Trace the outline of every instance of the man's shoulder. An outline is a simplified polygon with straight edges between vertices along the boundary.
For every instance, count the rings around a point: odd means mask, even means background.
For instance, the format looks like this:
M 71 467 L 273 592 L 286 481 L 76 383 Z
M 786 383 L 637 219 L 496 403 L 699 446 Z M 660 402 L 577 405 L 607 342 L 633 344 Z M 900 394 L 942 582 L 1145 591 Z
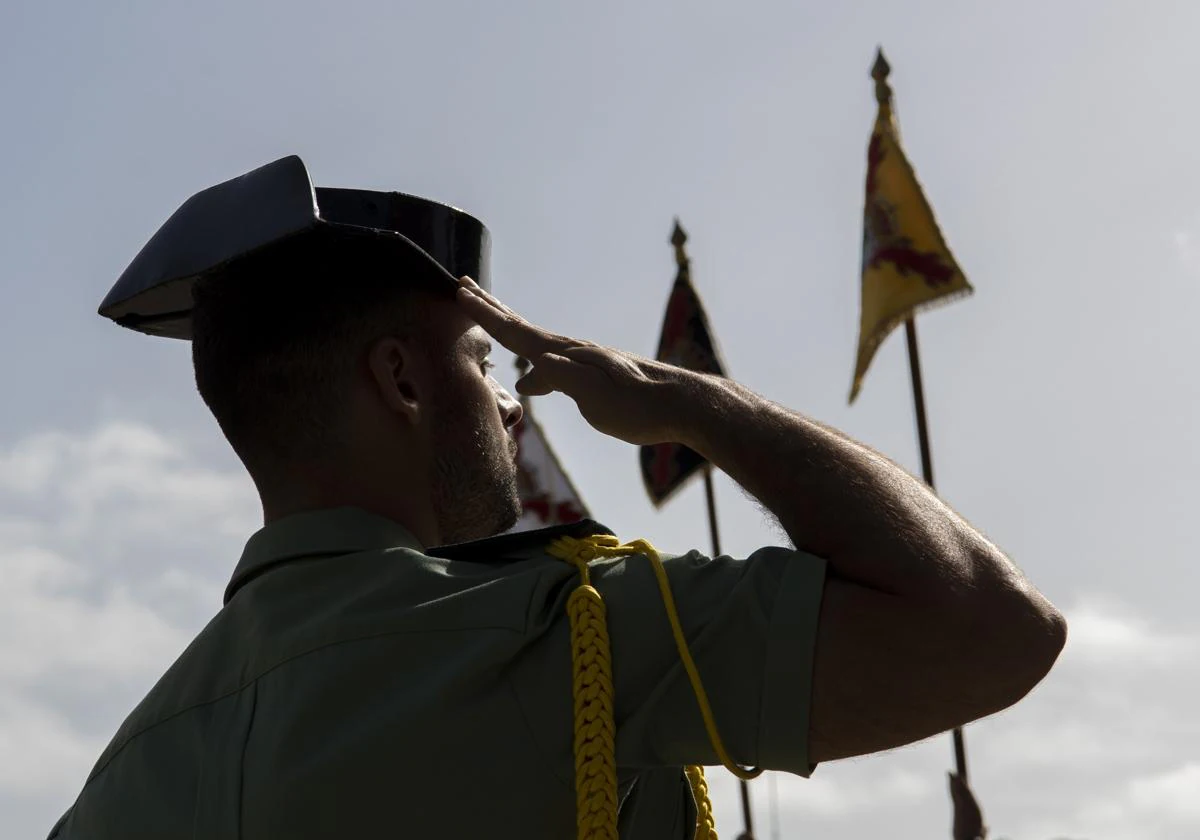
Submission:
M 446 559 L 482 563 L 503 563 L 529 559 L 544 555 L 547 547 L 560 537 L 567 536 L 579 539 L 595 535 L 613 535 L 612 531 L 601 524 L 589 519 L 538 529 L 507 533 L 484 539 L 429 548 L 425 551 L 427 555 Z

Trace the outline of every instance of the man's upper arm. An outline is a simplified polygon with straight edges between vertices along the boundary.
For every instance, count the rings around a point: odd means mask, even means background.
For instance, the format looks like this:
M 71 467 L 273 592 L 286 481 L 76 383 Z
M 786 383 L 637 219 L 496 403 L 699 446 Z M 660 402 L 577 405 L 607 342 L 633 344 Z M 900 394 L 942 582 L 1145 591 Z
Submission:
M 994 677 L 986 673 L 995 663 L 981 654 L 981 635 L 1004 631 L 986 627 L 984 622 L 952 624 L 936 610 L 890 594 L 831 576 L 826 584 L 815 656 L 810 752 L 814 763 L 865 754 L 905 745 L 948 730 L 982 714 L 963 711 L 984 708 Z
M 708 558 L 695 552 L 664 560 L 680 620 L 709 698 L 719 732 L 730 755 L 736 762 L 808 775 L 813 766 L 808 745 L 813 656 L 824 580 L 824 560 L 783 548 L 764 548 L 745 559 Z M 613 661 L 618 765 L 626 767 L 720 763 L 704 729 L 692 687 L 681 664 L 659 588 L 648 558 L 637 556 L 598 565 L 592 580 L 606 600 Z

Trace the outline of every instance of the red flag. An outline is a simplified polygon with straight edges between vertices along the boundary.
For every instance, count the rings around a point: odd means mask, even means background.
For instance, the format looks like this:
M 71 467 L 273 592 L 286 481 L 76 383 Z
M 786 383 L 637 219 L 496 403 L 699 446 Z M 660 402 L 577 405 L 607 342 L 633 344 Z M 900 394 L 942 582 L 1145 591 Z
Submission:
M 523 400 L 524 414 L 521 421 L 514 427 L 513 434 L 518 446 L 517 465 L 517 480 L 523 511 L 521 518 L 511 531 L 524 531 L 574 522 L 590 517 L 586 507 L 549 444 L 541 427 L 533 417 L 527 400 Z
M 704 310 L 690 277 L 690 264 L 683 247 L 686 235 L 677 220 L 671 241 L 675 248 L 678 271 L 668 303 L 656 358 L 660 361 L 697 371 L 724 376 L 725 371 Z M 644 483 L 653 504 L 659 507 L 690 478 L 705 466 L 706 460 L 692 449 L 676 442 L 641 447 L 640 459 Z

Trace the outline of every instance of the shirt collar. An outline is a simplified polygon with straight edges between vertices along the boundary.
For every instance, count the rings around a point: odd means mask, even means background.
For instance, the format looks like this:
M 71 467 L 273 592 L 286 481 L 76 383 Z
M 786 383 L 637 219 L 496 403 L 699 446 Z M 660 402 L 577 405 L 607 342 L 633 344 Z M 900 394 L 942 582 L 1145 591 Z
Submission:
M 398 547 L 420 551 L 424 549 L 404 526 L 389 519 L 353 506 L 294 514 L 269 523 L 250 537 L 225 592 L 224 603 L 228 603 L 239 588 L 267 570 L 287 561 L 303 557 L 339 555 Z

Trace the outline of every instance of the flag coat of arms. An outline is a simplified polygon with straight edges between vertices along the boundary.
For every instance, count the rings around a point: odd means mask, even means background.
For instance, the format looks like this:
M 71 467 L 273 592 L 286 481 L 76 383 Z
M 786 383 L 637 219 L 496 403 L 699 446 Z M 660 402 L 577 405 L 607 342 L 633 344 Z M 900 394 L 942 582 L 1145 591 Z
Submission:
M 683 247 L 686 240 L 686 235 L 677 220 L 671 242 L 675 247 L 678 270 L 665 313 L 656 360 L 696 371 L 725 376 L 725 370 L 704 309 L 690 278 L 690 264 Z M 705 458 L 690 448 L 678 443 L 664 443 L 641 447 L 639 455 L 644 484 L 653 504 L 659 507 L 688 480 L 708 465 Z
M 861 316 L 858 347 L 850 403 L 856 398 L 869 365 L 878 348 L 890 332 L 921 309 L 968 294 L 973 291 L 948 248 L 913 169 L 902 149 L 891 100 L 891 90 L 886 81 L 890 69 L 880 50 L 871 74 L 875 80 L 878 112 L 868 149 L 863 236 Z
M 517 444 L 517 482 L 523 513 L 511 532 L 523 531 L 576 522 L 590 517 L 588 510 L 549 443 L 541 426 L 532 415 L 528 400 L 522 400 L 524 415 L 512 431 Z

